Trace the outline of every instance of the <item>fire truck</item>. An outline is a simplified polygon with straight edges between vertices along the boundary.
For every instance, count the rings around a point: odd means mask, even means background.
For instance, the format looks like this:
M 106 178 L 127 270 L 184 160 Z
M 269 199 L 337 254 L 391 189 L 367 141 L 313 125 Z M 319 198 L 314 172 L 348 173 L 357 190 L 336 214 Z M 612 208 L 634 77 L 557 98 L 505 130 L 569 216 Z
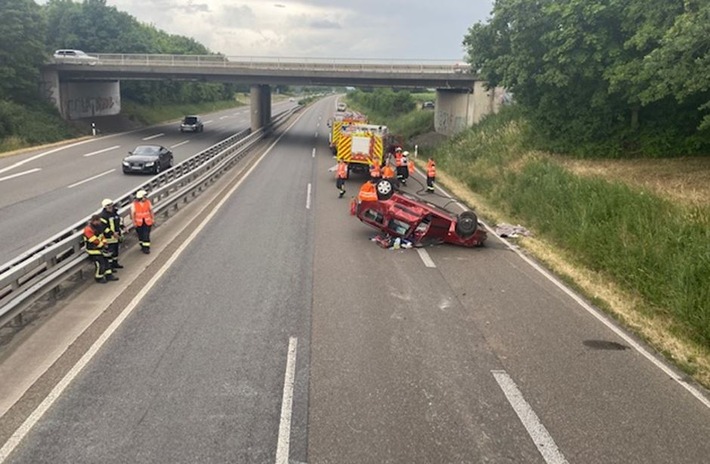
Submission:
M 368 173 L 370 165 L 374 163 L 382 164 L 386 149 L 390 145 L 392 137 L 389 133 L 387 126 L 383 126 L 370 124 L 358 124 L 353 123 L 346 125 L 342 124 L 337 138 L 336 151 L 336 157 L 338 161 L 344 160 L 348 166 L 348 176 L 353 172 Z
M 368 120 L 366 116 L 359 113 L 347 112 L 336 112 L 333 117 L 328 123 L 328 127 L 330 127 L 329 138 L 329 145 L 331 150 L 334 155 L 337 155 L 337 151 L 338 139 L 343 131 L 343 127 L 347 128 L 349 126 L 353 124 L 367 124 Z

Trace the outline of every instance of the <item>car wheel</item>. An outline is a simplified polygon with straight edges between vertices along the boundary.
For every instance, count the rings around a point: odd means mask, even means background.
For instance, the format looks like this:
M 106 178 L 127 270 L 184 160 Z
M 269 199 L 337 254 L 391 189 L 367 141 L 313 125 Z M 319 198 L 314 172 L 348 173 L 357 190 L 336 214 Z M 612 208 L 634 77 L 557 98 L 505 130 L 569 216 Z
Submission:
M 376 187 L 377 196 L 378 200 L 387 200 L 391 198 L 394 193 L 393 183 L 386 179 L 382 179 L 377 182 Z
M 173 167 L 174 163 L 174 160 L 172 156 L 169 160 L 168 166 L 169 168 Z
M 156 162 L 155 169 L 154 168 L 154 173 L 156 174 L 160 173 L 161 169 L 160 163 L 158 162 Z
M 465 211 L 458 215 L 457 222 L 455 229 L 456 232 L 460 237 L 465 238 L 472 236 L 476 232 L 478 225 L 478 220 L 476 214 L 471 211 Z

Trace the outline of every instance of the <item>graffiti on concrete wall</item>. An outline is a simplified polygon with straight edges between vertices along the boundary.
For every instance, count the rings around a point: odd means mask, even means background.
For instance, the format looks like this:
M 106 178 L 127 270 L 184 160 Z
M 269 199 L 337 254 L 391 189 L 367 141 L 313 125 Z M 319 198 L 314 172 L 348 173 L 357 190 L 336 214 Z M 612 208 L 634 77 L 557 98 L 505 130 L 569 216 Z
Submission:
M 104 82 L 100 83 L 67 83 L 66 90 L 62 96 L 63 106 L 69 119 L 77 119 L 90 117 L 114 115 L 120 113 L 120 88 L 118 82 Z
M 116 106 L 116 103 L 110 95 L 109 97 L 86 97 L 71 99 L 67 99 L 67 107 L 69 114 L 72 119 L 77 118 L 90 116 L 116 114 L 110 111 Z

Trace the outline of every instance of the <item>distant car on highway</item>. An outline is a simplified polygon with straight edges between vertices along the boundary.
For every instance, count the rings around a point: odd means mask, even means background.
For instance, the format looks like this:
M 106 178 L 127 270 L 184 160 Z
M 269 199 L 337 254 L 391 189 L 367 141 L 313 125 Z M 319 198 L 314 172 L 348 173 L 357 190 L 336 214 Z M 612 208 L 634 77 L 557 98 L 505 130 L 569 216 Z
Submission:
M 97 57 L 91 56 L 80 50 L 70 49 L 59 49 L 54 52 L 53 57 L 56 63 L 61 63 L 84 64 L 92 65 L 96 65 L 99 61 Z
M 434 109 L 435 107 L 435 105 L 433 101 L 427 101 L 422 104 L 422 109 Z
M 136 147 L 134 150 L 128 152 L 129 156 L 125 157 L 122 162 L 122 169 L 124 174 L 137 173 L 148 173 L 157 174 L 163 170 L 172 167 L 173 163 L 173 153 L 168 149 L 159 145 L 144 145 Z
M 184 117 L 180 125 L 180 132 L 203 132 L 204 126 L 202 119 L 198 116 L 194 115 L 189 115 Z
M 419 247 L 434 244 L 445 243 L 469 247 L 481 247 L 487 239 L 487 233 L 473 211 L 465 211 L 457 215 L 421 198 L 395 190 L 394 185 L 388 179 L 381 179 L 375 186 L 377 201 L 365 201 L 355 200 L 353 213 L 364 223 L 392 237 L 398 237 L 411 241 L 414 247 Z

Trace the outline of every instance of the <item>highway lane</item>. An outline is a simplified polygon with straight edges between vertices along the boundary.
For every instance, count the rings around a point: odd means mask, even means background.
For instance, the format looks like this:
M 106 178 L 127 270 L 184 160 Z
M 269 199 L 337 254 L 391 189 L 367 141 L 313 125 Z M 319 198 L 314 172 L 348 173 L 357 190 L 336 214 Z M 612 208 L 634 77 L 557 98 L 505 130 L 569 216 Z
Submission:
M 309 110 L 254 170 L 133 313 L 20 444 L 8 462 L 276 462 L 286 443 L 291 462 L 328 463 L 471 462 L 700 463 L 710 455 L 710 409 L 645 357 L 623 333 L 614 332 L 565 291 L 494 237 L 482 250 L 442 246 L 416 250 L 382 250 L 369 240 L 374 232 L 348 214 L 347 200 L 337 198 L 324 121 L 333 107 L 324 102 Z M 292 406 L 286 437 L 282 420 L 285 403 Z M 348 195 L 357 193 L 357 181 L 347 182 Z
M 146 175 L 124 175 L 121 170 L 121 161 L 128 151 L 141 144 L 160 144 L 172 149 L 176 164 L 234 134 L 250 126 L 249 107 L 240 107 L 205 115 L 205 132 L 180 134 L 177 123 L 164 124 L 125 133 L 102 136 L 47 149 L 30 152 L 21 155 L 0 157 L 0 235 L 4 239 L 0 248 L 0 263 L 6 262 L 38 243 L 76 223 L 99 209 L 102 198 L 116 198 L 133 191 L 150 177 Z M 272 110 L 275 114 L 293 106 L 290 102 L 273 103 Z

